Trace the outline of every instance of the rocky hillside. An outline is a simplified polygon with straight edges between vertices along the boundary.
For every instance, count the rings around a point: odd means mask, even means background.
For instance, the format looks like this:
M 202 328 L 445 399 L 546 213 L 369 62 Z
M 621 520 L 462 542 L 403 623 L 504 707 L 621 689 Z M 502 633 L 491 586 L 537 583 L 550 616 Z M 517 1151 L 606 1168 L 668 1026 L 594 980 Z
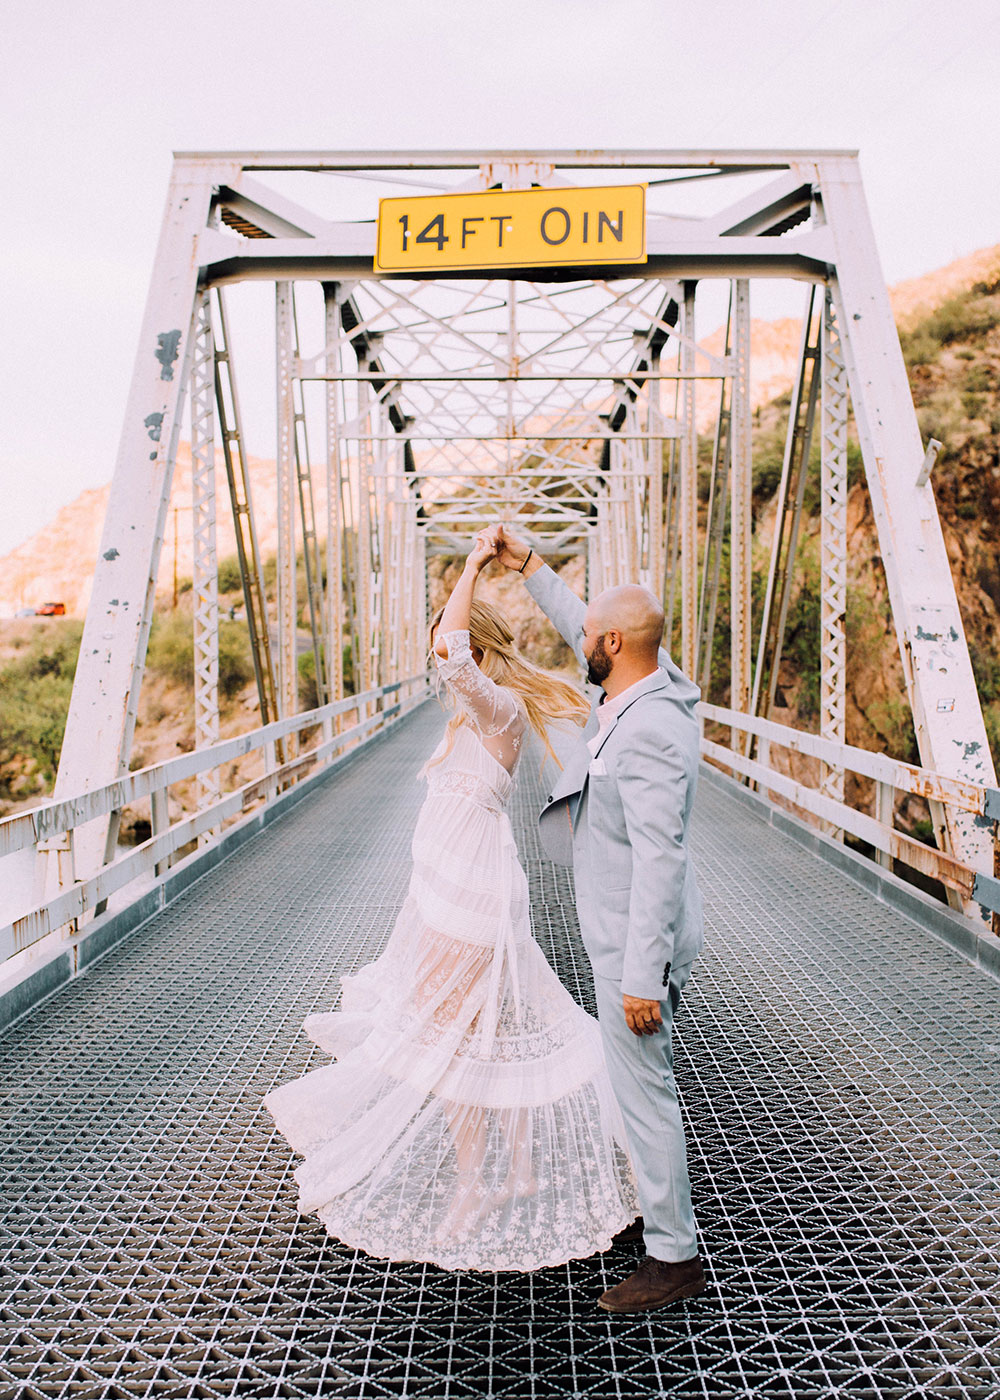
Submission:
M 64 601 L 69 616 L 84 617 L 110 489 L 106 486 L 82 492 L 75 500 L 63 507 L 41 531 L 0 559 L 0 618 L 12 616 L 17 609 L 49 600 Z M 179 444 L 158 580 L 159 592 L 171 594 L 175 570 L 179 579 L 190 579 L 192 573 L 191 464 L 189 443 Z M 255 518 L 261 551 L 265 557 L 277 551 L 277 504 L 274 460 L 249 458 Z M 219 502 L 217 551 L 220 560 L 235 554 L 236 548 L 225 470 L 220 451 L 216 461 L 216 489 Z M 324 473 L 314 471 L 316 520 L 323 520 L 326 507 Z
M 923 437 L 943 442 L 932 480 L 995 763 L 1000 767 L 1000 251 L 997 247 L 938 275 L 945 295 L 928 310 L 929 278 L 897 290 L 901 339 Z M 914 761 L 918 758 L 888 601 L 887 585 L 853 423 L 849 458 L 847 630 L 848 634 L 847 739 L 849 743 Z M 814 445 L 813 473 L 807 489 L 805 519 L 777 697 L 780 719 L 804 728 L 815 728 L 818 720 L 819 600 L 819 513 L 817 452 Z M 756 416 L 754 454 L 755 564 L 764 573 L 774 522 L 773 492 L 780 468 L 788 396 L 768 403 Z M 925 804 L 912 798 L 898 812 L 900 825 L 920 836 L 930 830 Z M 712 699 L 724 700 L 728 684 L 728 637 L 719 635 Z M 872 795 L 857 781 L 848 790 L 848 800 L 865 807 Z M 811 761 L 794 760 L 805 777 Z

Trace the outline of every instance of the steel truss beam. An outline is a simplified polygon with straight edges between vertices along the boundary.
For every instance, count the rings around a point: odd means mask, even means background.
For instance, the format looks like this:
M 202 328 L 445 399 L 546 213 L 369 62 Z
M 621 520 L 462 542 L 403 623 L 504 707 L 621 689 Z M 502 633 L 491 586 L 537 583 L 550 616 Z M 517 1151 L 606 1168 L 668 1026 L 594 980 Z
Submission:
M 800 350 L 791 402 L 781 475 L 775 505 L 775 523 L 754 678 L 750 712 L 768 717 L 774 704 L 787 618 L 792 594 L 793 577 L 816 410 L 819 399 L 819 343 L 821 324 L 815 313 L 816 291 L 810 287 L 807 295 Z
M 283 281 L 276 284 L 277 450 L 277 629 L 279 718 L 288 718 L 298 711 L 296 560 L 295 506 L 297 490 L 297 477 L 293 383 L 293 311 L 291 283 Z
M 215 341 L 212 322 L 210 292 L 203 288 L 196 298 L 196 321 L 190 383 L 193 553 L 195 733 L 197 749 L 208 747 L 219 740 L 219 644 L 218 567 L 216 547 L 215 412 Z M 220 800 L 219 771 L 209 769 L 198 776 L 198 805 L 201 810 Z M 201 845 L 209 844 L 214 834 L 207 831 L 198 838 Z
M 932 486 L 918 483 L 924 452 L 884 279 L 881 273 L 857 162 L 840 157 L 823 163 L 818 172 L 822 209 L 832 238 L 833 257 L 830 284 L 890 598 L 921 762 L 944 775 L 994 785 L 995 773 Z M 991 834 L 966 813 L 954 813 L 939 831 L 939 840 L 976 869 L 990 873 L 993 859 Z
M 704 637 L 708 559 L 702 589 L 702 641 L 698 625 L 698 379 L 730 381 L 724 462 L 732 463 L 733 703 L 746 705 L 749 623 L 748 278 L 783 275 L 830 287 L 873 501 L 923 762 L 945 775 L 992 780 L 982 721 L 930 486 L 917 486 L 921 444 L 852 152 L 446 152 L 202 154 L 177 158 L 56 790 L 78 792 L 119 772 L 128 762 L 198 285 L 268 277 L 278 284 L 279 670 L 283 714 L 295 708 L 295 429 L 305 421 L 301 389 L 306 378 L 326 379 L 328 505 L 325 652 L 329 693 L 339 694 L 341 639 L 351 635 L 356 688 L 388 680 L 422 654 L 423 640 L 405 605 L 417 597 L 427 550 L 466 539 L 484 503 L 532 525 L 540 549 L 586 549 L 590 587 L 628 575 L 663 587 L 671 618 L 679 580 L 683 666 L 694 672 Z M 377 172 L 455 171 L 454 182 L 468 188 L 593 180 L 601 169 L 640 172 L 652 187 L 699 180 L 705 188 L 746 176 L 756 187 L 700 220 L 650 212 L 648 262 L 637 267 L 528 269 L 498 282 L 477 273 L 422 282 L 373 274 L 374 225 L 331 221 L 269 189 L 250 172 L 308 171 L 323 179 L 379 178 Z M 836 729 L 842 676 L 841 537 L 844 402 L 831 314 L 823 318 L 824 503 L 824 725 Z M 736 281 L 732 355 L 709 356 L 695 335 L 696 280 L 707 276 Z M 301 277 L 327 284 L 325 343 L 312 358 L 295 354 L 290 284 Z M 985 835 L 961 814 L 941 834 L 959 855 L 985 861 Z M 663 403 L 663 384 L 672 379 L 677 403 Z
M 847 378 L 832 298 L 828 290 L 824 301 L 821 346 L 821 628 L 820 737 L 842 744 L 846 743 L 846 636 L 845 631 L 847 576 L 847 452 L 848 396 Z M 845 794 L 844 769 L 822 765 L 820 791 L 827 797 L 843 803 Z M 836 829 L 828 833 L 842 840 L 842 832 Z
M 56 797 L 88 791 L 127 771 L 152 615 L 155 589 L 189 365 L 198 277 L 195 249 L 199 233 L 208 226 L 214 177 L 201 161 L 175 161 L 139 342 L 66 725 L 55 788 Z M 76 877 L 92 873 L 114 849 L 117 822 L 97 821 L 75 835 Z M 218 162 L 218 167 L 235 177 L 238 162 Z
M 746 279 L 737 279 L 734 290 L 733 341 L 737 370 L 732 383 L 731 462 L 731 530 L 730 534 L 731 586 L 731 708 L 748 713 L 751 700 L 752 500 L 750 369 L 750 289 Z M 743 736 L 733 735 L 734 747 L 740 748 Z

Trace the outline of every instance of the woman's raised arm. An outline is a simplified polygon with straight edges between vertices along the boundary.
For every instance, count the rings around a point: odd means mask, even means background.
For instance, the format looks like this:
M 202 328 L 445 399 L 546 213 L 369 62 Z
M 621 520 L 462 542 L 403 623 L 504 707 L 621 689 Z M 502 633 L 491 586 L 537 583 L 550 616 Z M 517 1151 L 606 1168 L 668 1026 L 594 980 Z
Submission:
M 497 555 L 491 531 L 480 531 L 460 578 L 447 602 L 435 633 L 434 648 L 439 673 L 455 697 L 457 703 L 483 736 L 488 737 L 503 733 L 518 716 L 517 703 L 508 690 L 499 686 L 481 671 L 472 653 L 469 633 L 471 606 L 478 577 L 485 565 Z
M 468 556 L 462 573 L 446 604 L 436 632 L 434 651 L 439 657 L 447 658 L 448 652 L 445 636 L 448 632 L 469 631 L 471 606 L 479 575 L 488 562 L 496 557 L 496 543 L 490 531 L 484 530 L 477 534 L 474 546 Z

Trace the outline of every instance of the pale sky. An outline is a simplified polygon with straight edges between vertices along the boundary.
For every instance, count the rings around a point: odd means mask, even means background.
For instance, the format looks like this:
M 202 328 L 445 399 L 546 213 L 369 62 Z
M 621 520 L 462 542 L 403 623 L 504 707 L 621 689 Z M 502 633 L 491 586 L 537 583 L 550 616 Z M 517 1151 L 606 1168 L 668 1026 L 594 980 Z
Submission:
M 1000 239 L 996 78 L 1000 46 L 1000 0 L 738 0 L 418 0 L 270 0 L 90 0 L 53 0 L 44 6 L 12 0 L 5 9 L 0 78 L 4 146 L 3 277 L 0 554 L 31 534 L 66 501 L 111 477 L 173 149 L 259 149 L 823 147 L 859 148 L 883 269 L 890 283 L 925 272 Z M 267 438 L 248 444 L 257 455 L 274 455 Z

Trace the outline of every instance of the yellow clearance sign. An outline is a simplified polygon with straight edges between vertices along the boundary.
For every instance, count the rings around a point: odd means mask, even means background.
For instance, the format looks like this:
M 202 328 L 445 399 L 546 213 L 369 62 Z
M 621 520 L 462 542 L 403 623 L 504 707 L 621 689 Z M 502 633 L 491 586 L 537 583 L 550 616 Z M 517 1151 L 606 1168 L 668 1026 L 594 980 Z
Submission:
M 384 199 L 380 200 L 375 271 L 421 273 L 462 269 L 646 262 L 645 185 L 585 188 L 575 187 Z

